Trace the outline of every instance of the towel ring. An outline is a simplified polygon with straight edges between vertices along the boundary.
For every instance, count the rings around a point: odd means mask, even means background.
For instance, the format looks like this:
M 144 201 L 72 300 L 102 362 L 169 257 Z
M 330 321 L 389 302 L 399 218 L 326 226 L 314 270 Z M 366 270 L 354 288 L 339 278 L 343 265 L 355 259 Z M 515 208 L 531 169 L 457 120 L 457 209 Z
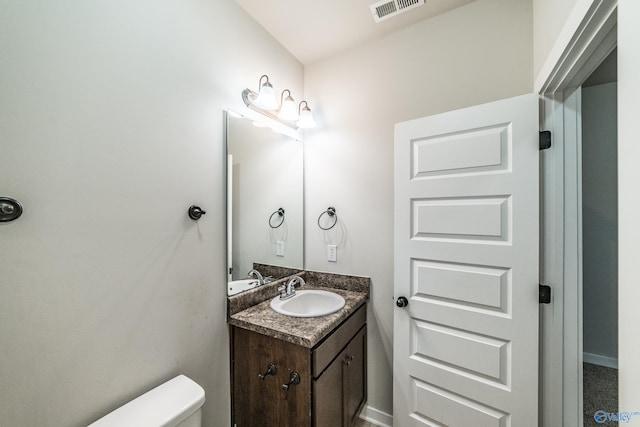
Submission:
M 284 220 L 285 211 L 283 208 L 279 208 L 278 210 L 273 212 L 269 218 L 269 226 L 274 229 L 278 228 L 283 224 Z M 273 217 L 277 214 L 281 218 L 280 222 L 276 225 L 274 226 L 272 222 L 273 222 Z
M 319 228 L 326 231 L 331 229 L 336 225 L 338 218 L 336 213 L 336 209 L 333 207 L 328 207 L 326 211 L 322 212 L 318 218 L 318 224 Z M 326 214 L 330 217 L 334 217 L 334 221 L 332 225 L 328 227 L 323 227 L 320 222 L 321 218 Z

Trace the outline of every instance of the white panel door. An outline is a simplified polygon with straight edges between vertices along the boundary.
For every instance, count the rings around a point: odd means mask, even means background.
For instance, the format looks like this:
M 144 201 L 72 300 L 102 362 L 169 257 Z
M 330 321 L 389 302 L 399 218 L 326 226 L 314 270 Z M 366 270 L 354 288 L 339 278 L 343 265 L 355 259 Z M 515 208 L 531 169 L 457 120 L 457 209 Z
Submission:
M 409 303 L 405 308 L 396 307 L 394 317 L 394 426 L 509 427 L 533 427 L 538 425 L 538 175 L 539 171 L 538 116 L 538 96 L 532 94 L 397 124 L 395 130 L 395 298 L 406 297 Z

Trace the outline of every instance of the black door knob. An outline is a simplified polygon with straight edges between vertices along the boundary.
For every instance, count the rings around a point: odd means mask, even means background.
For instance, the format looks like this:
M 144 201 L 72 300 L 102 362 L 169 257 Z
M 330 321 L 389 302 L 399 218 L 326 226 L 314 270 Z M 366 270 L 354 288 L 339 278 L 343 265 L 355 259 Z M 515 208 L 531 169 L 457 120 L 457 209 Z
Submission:
M 193 205 L 189 207 L 188 211 L 188 215 L 192 220 L 196 220 L 200 219 L 202 215 L 206 214 L 207 213 L 198 206 L 194 205 Z
M 407 298 L 403 296 L 402 296 L 397 299 L 396 304 L 398 307 L 402 308 L 406 307 L 409 303 Z

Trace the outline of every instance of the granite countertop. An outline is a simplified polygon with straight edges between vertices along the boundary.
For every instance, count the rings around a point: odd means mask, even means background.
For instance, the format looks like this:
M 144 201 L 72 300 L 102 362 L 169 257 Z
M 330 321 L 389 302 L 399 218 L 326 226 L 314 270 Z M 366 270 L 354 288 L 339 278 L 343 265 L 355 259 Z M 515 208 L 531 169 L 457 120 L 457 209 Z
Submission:
M 309 348 L 312 348 L 360 307 L 365 304 L 368 297 L 368 280 L 366 284 L 366 289 L 358 288 L 354 290 L 341 289 L 337 287 L 325 286 L 314 286 L 315 280 L 309 280 L 302 290 L 320 289 L 329 290 L 342 296 L 345 300 L 345 306 L 336 313 L 318 317 L 303 318 L 287 316 L 276 312 L 270 307 L 270 300 L 278 294 L 274 293 L 271 297 L 248 308 L 230 315 L 229 324 Z

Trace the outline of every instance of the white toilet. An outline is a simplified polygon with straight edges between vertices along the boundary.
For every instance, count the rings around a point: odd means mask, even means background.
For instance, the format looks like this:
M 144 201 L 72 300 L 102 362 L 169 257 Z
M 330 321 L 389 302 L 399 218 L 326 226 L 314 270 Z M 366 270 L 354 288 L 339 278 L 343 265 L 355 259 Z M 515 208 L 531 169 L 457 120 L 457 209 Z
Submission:
M 91 424 L 87 427 L 201 427 L 201 408 L 205 400 L 205 394 L 203 388 L 185 375 L 180 375 L 162 384 L 122 406 Z

